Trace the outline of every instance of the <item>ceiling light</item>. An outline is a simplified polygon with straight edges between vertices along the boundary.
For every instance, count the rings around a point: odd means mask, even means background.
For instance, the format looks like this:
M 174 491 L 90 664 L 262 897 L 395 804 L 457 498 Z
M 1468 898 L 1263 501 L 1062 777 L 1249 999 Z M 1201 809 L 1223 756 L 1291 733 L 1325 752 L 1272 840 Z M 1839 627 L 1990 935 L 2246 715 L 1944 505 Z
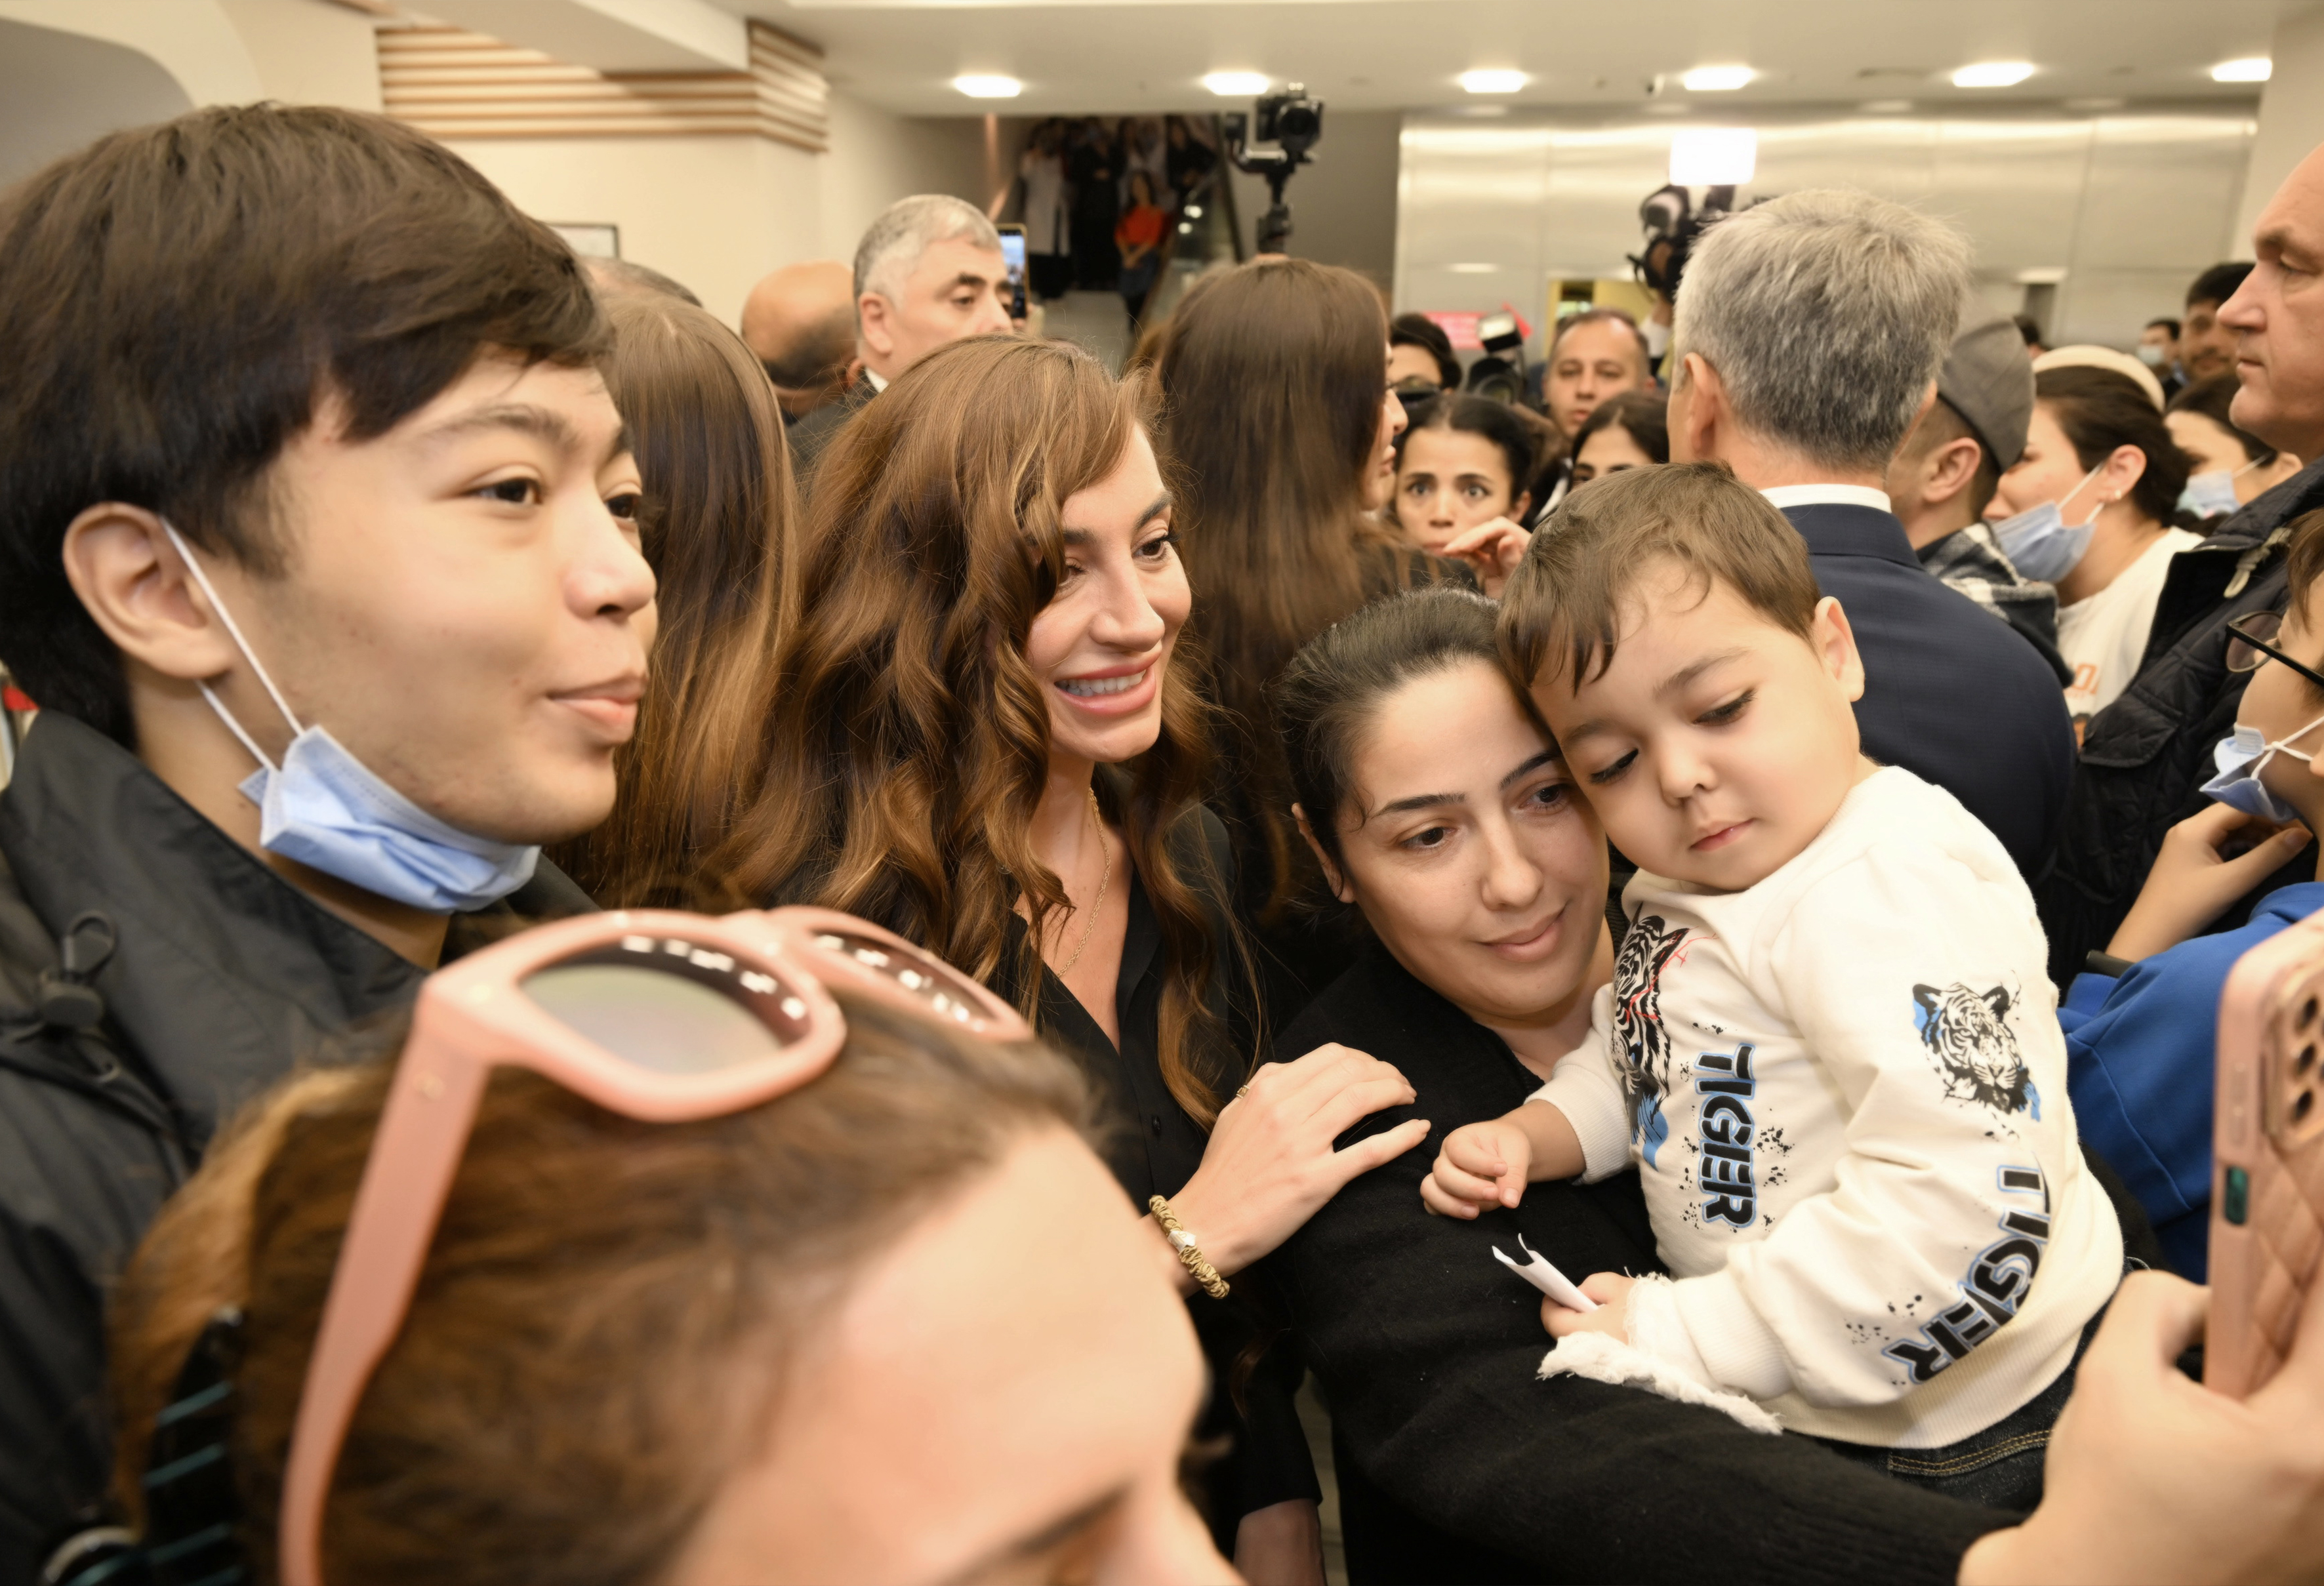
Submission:
M 1707 66 L 1695 68 L 1682 74 L 1682 85 L 1690 92 L 1729 91 L 1742 88 L 1754 79 L 1756 73 L 1747 66 Z
M 1511 94 L 1520 91 L 1528 82 L 1527 75 L 1520 70 L 1496 69 L 1469 70 L 1462 73 L 1457 79 L 1462 89 L 1472 94 Z
M 1687 127 L 1674 131 L 1668 180 L 1678 186 L 1732 186 L 1749 182 L 1756 170 L 1757 132 L 1748 128 Z
M 1023 86 L 1019 80 L 1008 76 L 983 74 L 964 74 L 952 78 L 952 86 L 964 96 L 979 98 L 1007 98 L 1018 97 L 1021 93 Z
M 1208 74 L 1201 79 L 1203 86 L 1215 96 L 1226 97 L 1247 97 L 1264 94 L 1270 85 L 1270 80 L 1265 74 L 1243 71 L 1219 71 Z
M 2271 78 L 2272 61 L 2268 57 L 2234 59 L 2217 64 L 2210 69 L 2209 74 L 2213 81 L 2225 83 L 2265 82 Z
M 1473 262 L 1452 263 L 1446 266 L 1448 272 L 1462 274 L 1483 274 L 1498 272 L 1499 266 L 1490 263 Z
M 1910 113 L 1914 108 L 1914 102 L 1908 99 L 1877 99 L 1862 102 L 1858 107 L 1861 113 L 1874 115 L 1895 115 Z
M 1997 61 L 1972 64 L 1955 70 L 1950 78 L 1955 87 L 1966 88 L 2007 88 L 2023 82 L 2034 73 L 2035 69 L 2031 63 L 2020 61 Z

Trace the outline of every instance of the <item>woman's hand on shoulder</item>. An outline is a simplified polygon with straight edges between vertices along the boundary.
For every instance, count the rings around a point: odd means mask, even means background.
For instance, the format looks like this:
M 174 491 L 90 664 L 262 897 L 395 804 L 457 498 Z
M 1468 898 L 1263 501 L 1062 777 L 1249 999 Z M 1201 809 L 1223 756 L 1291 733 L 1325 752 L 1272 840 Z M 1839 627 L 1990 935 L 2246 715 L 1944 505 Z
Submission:
M 1291 1062 L 1265 1064 L 1219 1115 L 1197 1173 L 1172 1200 L 1175 1213 L 1194 1234 L 1205 1257 L 1223 1273 L 1232 1274 L 1274 1250 L 1351 1179 L 1409 1150 L 1427 1138 L 1429 1122 L 1416 1118 L 1336 1150 L 1335 1139 L 1377 1111 L 1415 1102 L 1417 1093 L 1397 1069 L 1362 1052 L 1331 1043 Z
M 2296 825 L 2271 830 L 2269 823 L 2224 805 L 2217 805 L 2172 826 L 2136 900 L 2107 949 L 2110 954 L 2134 962 L 2166 950 L 2202 932 L 2233 903 L 2300 853 L 2310 839 L 2308 831 Z

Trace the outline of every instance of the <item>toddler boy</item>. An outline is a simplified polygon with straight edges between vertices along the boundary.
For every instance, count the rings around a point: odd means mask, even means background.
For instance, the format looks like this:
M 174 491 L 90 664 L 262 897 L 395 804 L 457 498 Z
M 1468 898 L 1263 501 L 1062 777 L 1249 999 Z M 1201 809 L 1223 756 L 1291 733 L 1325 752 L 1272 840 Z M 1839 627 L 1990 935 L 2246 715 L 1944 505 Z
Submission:
M 1702 1385 L 1767 1403 L 1787 1427 L 1873 1449 L 1948 1451 L 1891 1469 L 1966 1470 L 2039 1449 L 2083 1331 L 2114 1290 L 2124 1262 L 2119 1223 L 2079 1153 L 2042 934 L 2028 890 L 2000 843 L 1945 790 L 1862 756 L 1852 706 L 1866 681 L 1845 613 L 1819 592 L 1803 544 L 1776 510 L 1716 465 L 1683 465 L 1617 475 L 1580 493 L 1534 542 L 1504 594 L 1503 654 L 1529 690 L 1614 846 L 1641 867 L 1623 895 L 1630 926 L 1585 1044 L 1524 1107 L 1452 1133 L 1423 1188 L 1431 1210 L 1460 1217 L 1517 1202 L 1526 1182 L 1575 1176 L 1600 1179 L 1637 1161 L 1669 1283 L 1598 1274 L 1582 1286 L 1602 1310 L 1552 1314 L 1552 1332 L 1607 1331 Z

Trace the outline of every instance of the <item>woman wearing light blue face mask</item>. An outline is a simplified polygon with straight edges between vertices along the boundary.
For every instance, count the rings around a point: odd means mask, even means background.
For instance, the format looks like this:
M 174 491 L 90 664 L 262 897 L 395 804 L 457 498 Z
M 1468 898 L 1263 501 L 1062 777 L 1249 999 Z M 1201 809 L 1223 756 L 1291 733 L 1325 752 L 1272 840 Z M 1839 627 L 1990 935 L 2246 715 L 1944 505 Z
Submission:
M 2191 385 L 2171 401 L 2164 420 L 2174 439 L 2193 460 L 2195 469 L 2179 503 L 2182 511 L 2210 525 L 2301 471 L 2301 459 L 2273 447 L 2234 424 L 2230 408 L 2240 383 L 2232 372 Z
M 2167 523 L 2188 478 L 2189 460 L 2173 440 L 2153 399 L 2126 375 L 2104 369 L 2075 366 L 2049 369 L 2037 375 L 2035 405 L 2022 460 L 2002 476 L 1988 512 L 1997 536 L 2018 571 L 2058 587 L 2058 648 L 2075 675 L 2064 692 L 2078 729 L 2126 687 L 2143 655 L 2171 557 L 2200 538 Z

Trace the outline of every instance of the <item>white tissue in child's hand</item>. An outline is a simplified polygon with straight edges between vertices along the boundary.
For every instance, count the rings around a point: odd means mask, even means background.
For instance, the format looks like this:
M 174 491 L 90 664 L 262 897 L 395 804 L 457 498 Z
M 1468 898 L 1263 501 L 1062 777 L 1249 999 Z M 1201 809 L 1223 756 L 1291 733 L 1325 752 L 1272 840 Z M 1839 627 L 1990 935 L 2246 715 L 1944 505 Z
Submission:
M 1505 1266 L 1561 1305 L 1578 1312 L 1594 1311 L 1599 1306 L 1568 1279 L 1556 1267 L 1529 1247 L 1520 1234 L 1518 1240 L 1521 1249 L 1530 1259 L 1524 1264 L 1511 1259 L 1496 1245 L 1492 1253 Z

